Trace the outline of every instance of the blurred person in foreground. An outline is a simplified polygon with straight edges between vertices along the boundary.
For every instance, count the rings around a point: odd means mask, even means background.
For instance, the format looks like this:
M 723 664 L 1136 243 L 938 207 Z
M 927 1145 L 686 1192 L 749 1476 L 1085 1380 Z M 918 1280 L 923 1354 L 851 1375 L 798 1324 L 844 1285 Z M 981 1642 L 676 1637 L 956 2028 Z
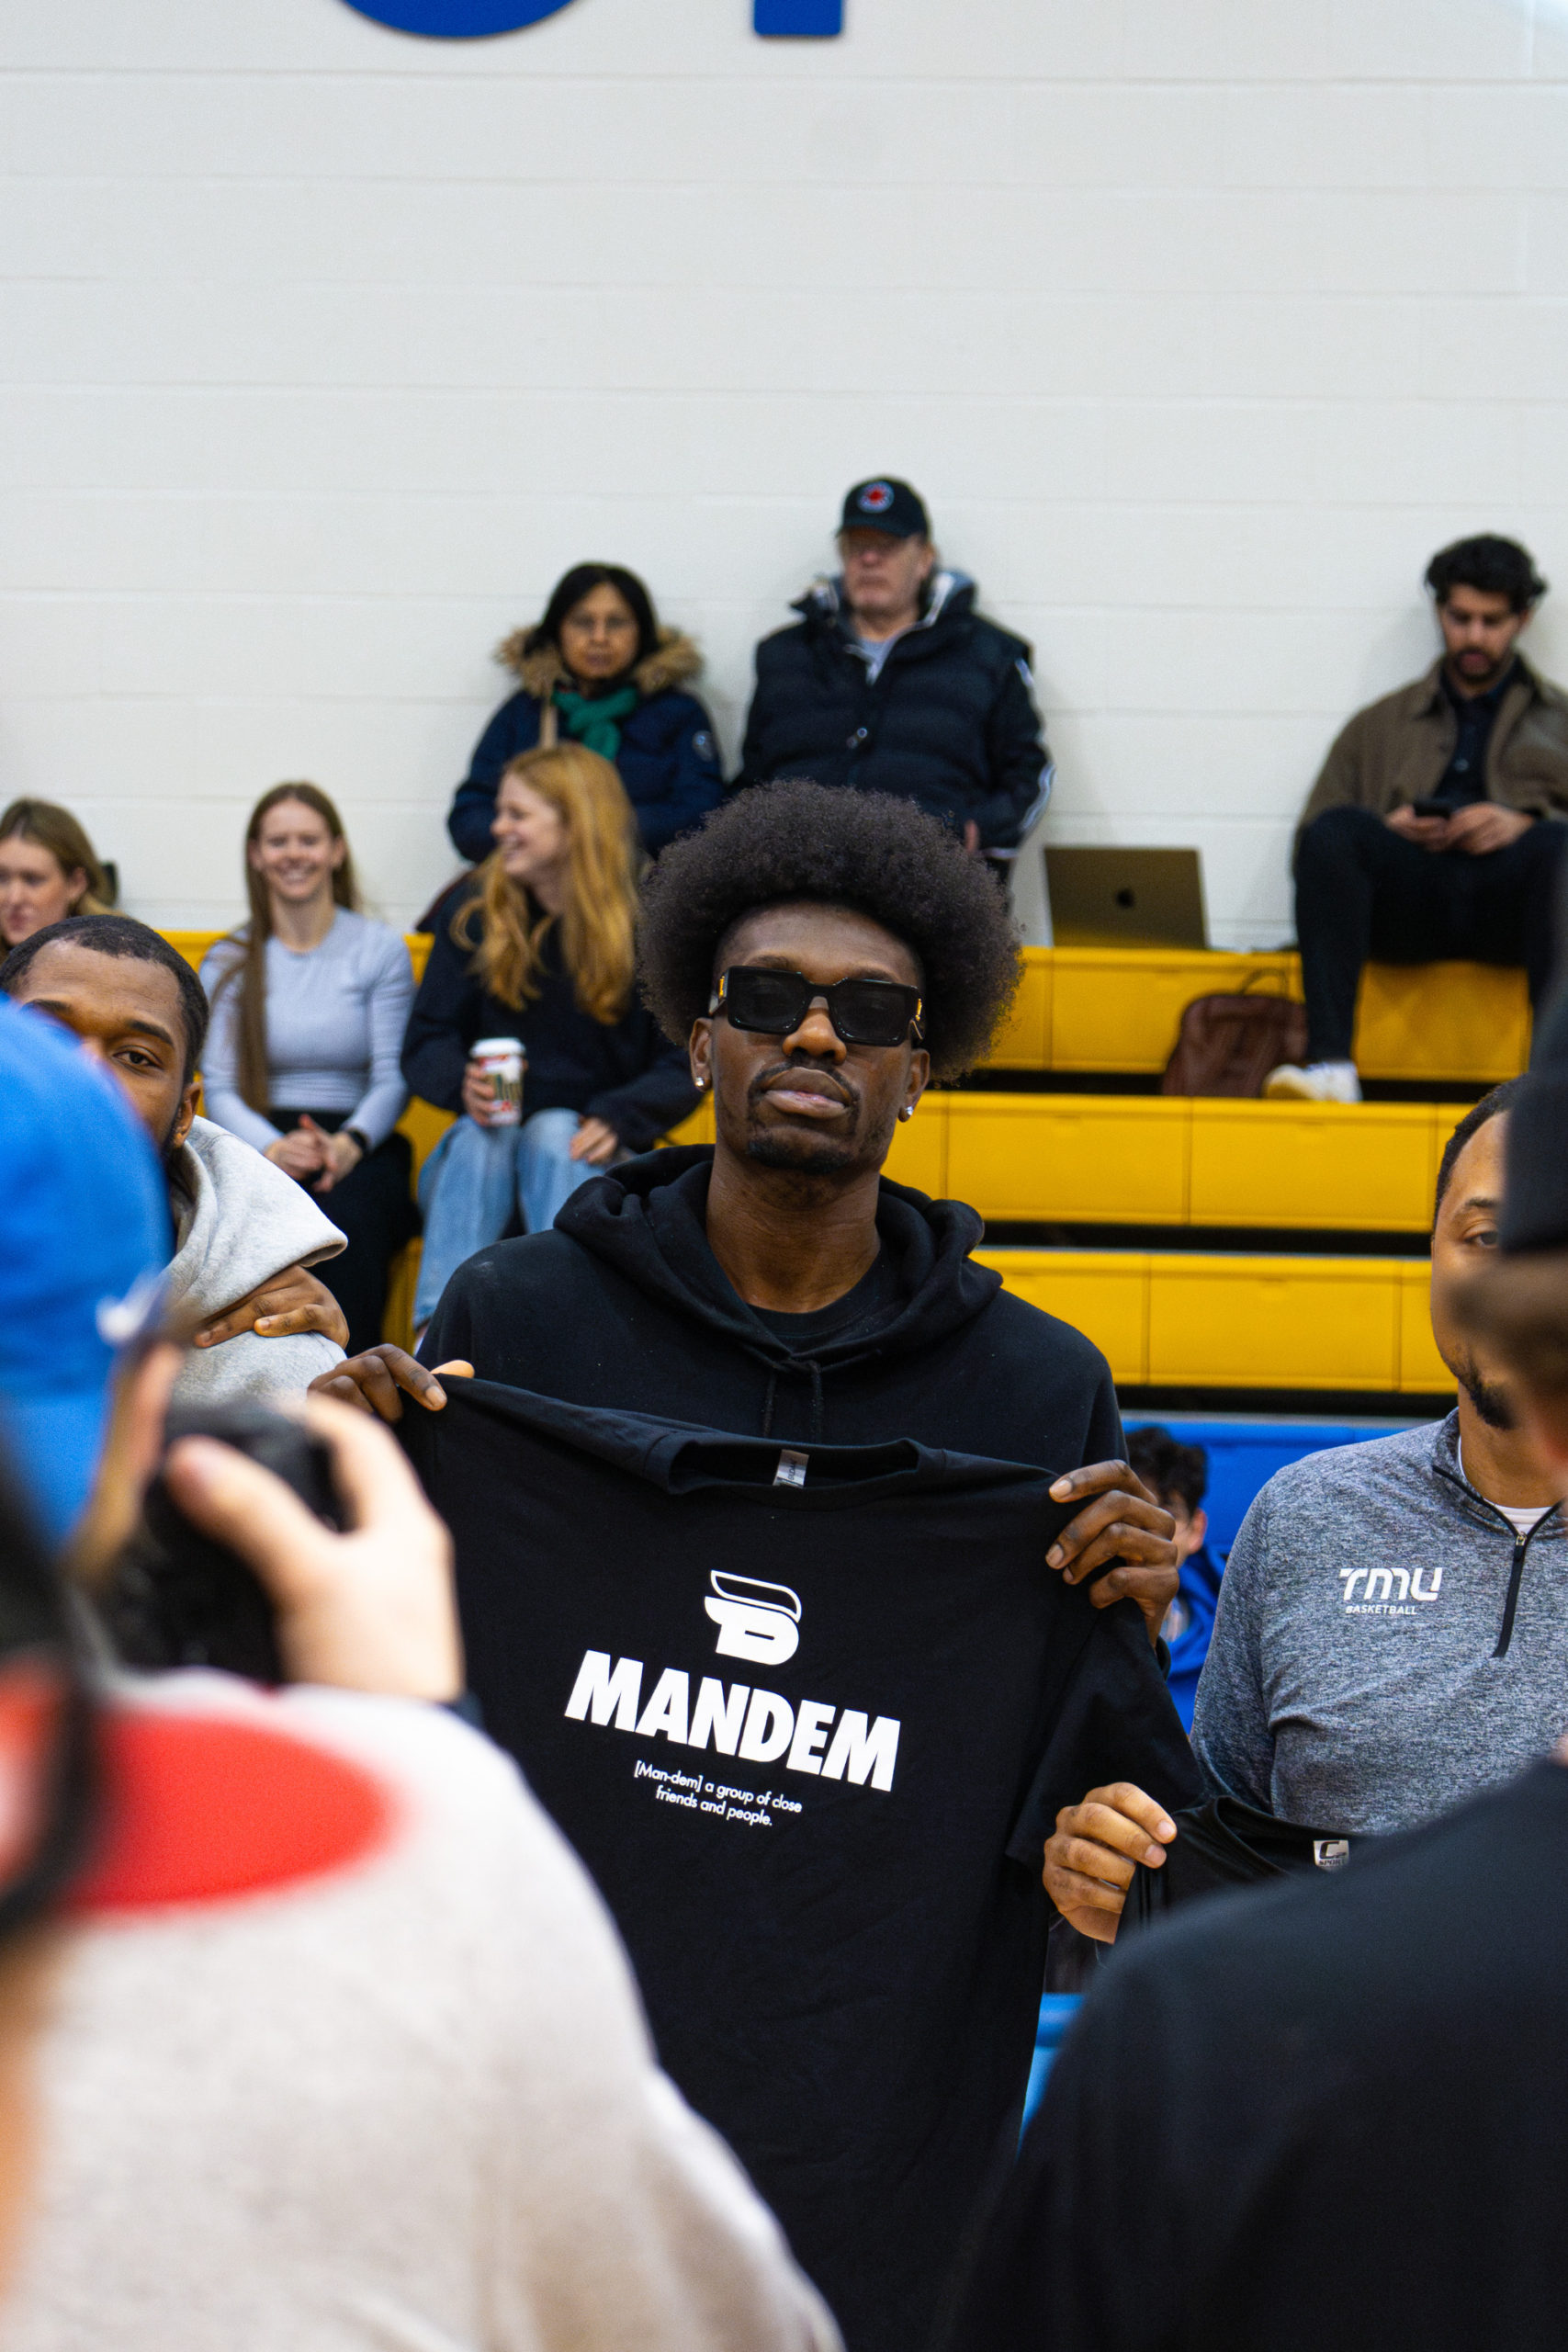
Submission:
M 90 1694 L 16 1503 L 0 1496 L 0 1627 L 32 1683 L 0 1655 L 0 1937 L 70 1881 L 69 1905 L 28 1969 L 0 1946 L 0 2229 L 22 2220 L 0 2318 L 6 2352 L 367 2352 L 438 2341 L 455 2352 L 833 2352 L 833 2330 L 736 2165 L 657 2070 L 622 1953 L 587 1878 L 502 1757 L 452 1712 L 463 1686 L 446 1539 L 389 1440 L 358 1417 L 316 1403 L 308 1417 L 332 1451 L 345 1532 L 327 1529 L 271 1474 L 211 1439 L 182 1438 L 166 1459 L 170 1491 L 194 1525 L 241 1552 L 271 1597 L 289 1686 L 273 1693 L 206 1671 L 113 1679 Z M 0 1261 L 35 1238 L 18 1182 L 51 1169 L 60 1190 L 90 1168 L 108 1242 L 51 1262 L 45 1311 L 8 1329 L 0 1424 L 42 1517 L 59 1525 L 91 1478 L 105 1401 L 18 1396 L 12 1366 L 67 1344 L 107 1388 L 103 1281 L 130 1281 L 126 1328 L 148 1310 L 139 1278 L 156 1253 L 161 1206 L 154 1158 L 92 1068 L 47 1039 L 0 1133 Z M 159 1457 L 177 1351 L 155 1344 L 122 1385 L 76 1560 L 89 1577 L 104 1568 Z M 36 1838 L 39 1727 L 56 1723 L 49 1835 Z M 95 1713 L 96 1772 L 85 1789 L 77 1724 Z
M 1251 1506 L 1229 1555 L 1193 1713 L 1192 1745 L 1208 1790 L 1329 1838 L 1412 1828 L 1547 1754 L 1568 1722 L 1568 1540 L 1557 1485 L 1523 1429 L 1496 1351 L 1472 1335 L 1460 1311 L 1472 1276 L 1497 1250 L 1507 1133 L 1524 1080 L 1494 1090 L 1458 1123 L 1440 1162 L 1432 1238 L 1430 1308 L 1435 1342 L 1458 1387 L 1455 1409 L 1440 1422 L 1309 1455 L 1275 1474 Z M 1102 1785 L 1063 1813 L 1046 1849 L 1046 1885 L 1060 1913 L 1089 1938 L 1112 1941 L 1135 1867 L 1161 1868 L 1176 1826 L 1133 1781 Z
M 260 797 L 247 823 L 244 855 L 250 920 L 209 950 L 199 973 L 213 1011 L 202 1065 L 208 1114 L 330 1206 L 331 1219 L 347 1239 L 340 1254 L 320 1260 L 321 1279 L 344 1309 L 351 1352 L 380 1340 L 391 1261 L 415 1232 L 410 1143 L 396 1128 L 409 1100 L 399 1062 L 414 989 L 408 950 L 400 935 L 362 914 L 350 847 L 334 803 L 312 783 L 279 784 Z
M 505 1234 L 515 1216 L 526 1232 L 546 1231 L 576 1189 L 615 1160 L 649 1148 L 697 1102 L 682 1055 L 663 1037 L 635 989 L 636 838 L 632 809 L 613 764 L 574 742 L 523 754 L 507 765 L 496 794 L 491 855 L 446 900 L 409 1021 L 400 1066 L 409 1087 L 423 1100 L 458 1114 L 420 1171 L 425 1237 L 412 1317 L 421 1333 L 458 1267 Z M 500 1099 L 493 1078 L 473 1053 L 479 1042 L 516 1038 L 525 1053 L 521 1109 Z
M 702 654 L 691 639 L 659 623 L 649 591 L 637 576 L 622 566 L 586 561 L 571 567 L 558 582 L 539 620 L 505 639 L 494 657 L 518 679 L 518 690 L 495 712 L 474 751 L 468 777 L 457 789 L 446 824 L 455 847 L 476 865 L 490 856 L 499 781 L 510 763 L 525 751 L 577 743 L 614 763 L 631 805 L 641 849 L 653 855 L 717 803 L 723 787 L 718 752 L 708 712 L 689 688 L 702 671 Z
M 1171 1654 L 1168 1685 L 1185 1727 L 1190 1732 L 1197 1685 L 1212 1636 L 1223 1571 L 1208 1547 L 1209 1518 L 1203 1506 L 1208 1482 L 1208 1456 L 1203 1447 L 1181 1443 L 1162 1425 L 1149 1423 L 1128 1431 L 1127 1456 L 1130 1466 L 1174 1519 L 1180 1585 L 1160 1630 Z
M 38 931 L 75 915 L 107 912 L 109 900 L 106 878 L 85 831 L 68 809 L 37 798 L 19 798 L 0 813 L 0 945 L 9 950 Z
M 980 2260 L 952 2352 L 1172 2352 L 1243 2345 L 1259 2352 L 1380 2352 L 1389 2345 L 1420 2345 L 1425 2352 L 1554 2352 L 1566 2341 L 1560 2241 L 1568 2196 L 1568 2007 L 1562 1983 L 1568 1932 L 1568 1738 L 1519 1774 L 1423 1829 L 1354 1854 L 1345 1870 L 1270 1893 L 1215 1900 L 1134 1946 L 1105 1972 L 1058 2061 Z M 1450 1295 L 1454 1328 L 1487 1370 L 1496 1408 L 1534 1457 L 1540 1491 L 1568 1492 L 1568 1027 L 1552 1021 L 1539 1070 L 1511 1097 L 1505 1201 L 1491 1247 Z M 1562 1596 L 1533 1635 L 1542 1657 L 1568 1666 Z
M 343 1236 L 304 1192 L 248 1145 L 195 1114 L 209 1004 L 193 970 L 156 932 L 127 916 L 79 917 L 33 934 L 0 965 L 0 993 L 31 1012 L 10 1051 L 22 1057 L 46 1014 L 118 1080 L 152 1142 L 164 1171 L 174 1248 L 165 1280 L 171 1310 L 198 1327 L 178 1383 L 182 1399 L 300 1391 L 340 1360 L 346 1329 L 340 1307 L 308 1267 L 343 1247 Z M 79 1214 L 55 1228 L 54 1246 L 68 1251 L 82 1221 Z
M 1490 534 L 1453 543 L 1434 556 L 1426 575 L 1443 648 L 1427 674 L 1356 714 L 1333 744 L 1302 816 L 1294 854 L 1295 908 L 1308 1025 L 1307 1064 L 1279 1066 L 1264 1082 L 1267 1095 L 1350 1103 L 1361 1098 L 1351 1043 L 1360 974 L 1369 957 L 1409 965 L 1453 957 L 1525 967 L 1532 1005 L 1540 1005 L 1551 967 L 1553 906 L 1568 820 L 1568 692 L 1535 673 L 1517 645 L 1547 588 L 1525 548 Z

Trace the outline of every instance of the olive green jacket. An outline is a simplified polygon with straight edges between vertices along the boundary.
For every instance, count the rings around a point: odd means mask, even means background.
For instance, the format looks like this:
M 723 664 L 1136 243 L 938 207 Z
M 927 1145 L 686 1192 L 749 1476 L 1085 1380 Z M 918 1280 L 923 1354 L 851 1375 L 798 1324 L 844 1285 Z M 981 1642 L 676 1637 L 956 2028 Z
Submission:
M 1440 662 L 1425 676 L 1371 705 L 1351 718 L 1332 745 L 1303 814 L 1302 828 L 1330 808 L 1357 806 L 1384 818 L 1396 808 L 1433 795 L 1452 756 L 1458 729 L 1455 713 L 1440 684 Z M 1504 696 L 1487 744 L 1485 797 L 1536 818 L 1568 817 L 1568 694 L 1517 661 L 1515 677 Z

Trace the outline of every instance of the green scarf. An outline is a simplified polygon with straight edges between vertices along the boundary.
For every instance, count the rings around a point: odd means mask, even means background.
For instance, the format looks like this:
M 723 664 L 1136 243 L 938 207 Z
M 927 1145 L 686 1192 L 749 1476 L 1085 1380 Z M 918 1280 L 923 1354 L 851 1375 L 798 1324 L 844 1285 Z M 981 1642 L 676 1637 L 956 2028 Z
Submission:
M 556 688 L 553 699 L 565 722 L 568 732 L 592 751 L 614 763 L 618 755 L 621 735 L 620 722 L 635 710 L 641 697 L 636 686 L 627 686 L 611 695 L 592 699 L 571 691 Z

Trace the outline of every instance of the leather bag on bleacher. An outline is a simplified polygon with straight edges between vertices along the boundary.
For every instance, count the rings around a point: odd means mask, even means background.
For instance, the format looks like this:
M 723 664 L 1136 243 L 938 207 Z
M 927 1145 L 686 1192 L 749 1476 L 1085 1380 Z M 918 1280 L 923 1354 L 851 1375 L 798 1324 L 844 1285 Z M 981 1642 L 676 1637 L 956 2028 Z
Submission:
M 1306 1010 L 1301 1002 L 1272 994 L 1244 991 L 1207 995 L 1194 1000 L 1183 1010 L 1177 1045 L 1164 1073 L 1161 1091 L 1170 1095 L 1246 1098 L 1259 1097 L 1268 1074 L 1281 1063 L 1304 1063 L 1307 1047 Z

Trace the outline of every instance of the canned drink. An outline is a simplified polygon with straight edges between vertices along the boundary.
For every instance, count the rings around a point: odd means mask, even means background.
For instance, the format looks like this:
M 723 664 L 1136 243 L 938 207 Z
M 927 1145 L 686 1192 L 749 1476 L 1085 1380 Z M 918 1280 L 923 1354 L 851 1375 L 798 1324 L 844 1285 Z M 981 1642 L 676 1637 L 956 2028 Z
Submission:
M 521 1122 L 524 1080 L 526 1068 L 526 1054 L 522 1041 L 515 1037 L 494 1037 L 477 1042 L 471 1049 L 470 1059 L 491 1080 L 494 1090 L 495 1106 L 491 1124 L 494 1125 L 517 1125 Z

